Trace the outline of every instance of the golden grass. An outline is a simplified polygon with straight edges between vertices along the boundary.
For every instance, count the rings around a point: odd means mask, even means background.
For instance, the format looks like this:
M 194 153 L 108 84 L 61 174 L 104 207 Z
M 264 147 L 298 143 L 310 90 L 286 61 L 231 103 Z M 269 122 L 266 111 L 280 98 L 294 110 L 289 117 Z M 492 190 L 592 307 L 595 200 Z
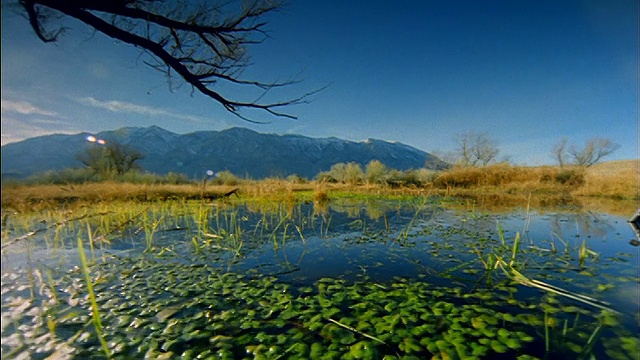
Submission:
M 574 196 L 590 196 L 607 197 L 617 199 L 632 199 L 636 198 L 637 180 L 637 160 L 623 160 L 597 164 L 588 168 L 574 167 L 543 166 L 535 167 L 523 167 L 500 164 L 484 167 L 457 167 L 441 172 L 433 183 L 435 188 L 448 190 L 449 194 L 469 193 L 469 189 L 481 193 L 497 193 L 514 194 L 531 192 L 535 194 L 560 194 L 568 192 Z
M 193 198 L 202 197 L 202 195 L 216 197 L 232 190 L 233 186 L 207 186 L 203 194 L 202 186 L 194 184 L 184 185 L 146 185 L 110 182 L 103 182 L 99 183 L 89 183 L 69 185 L 14 185 L 2 187 L 2 209 L 9 208 L 19 210 L 36 208 L 40 207 L 44 208 L 61 204 L 77 202 L 86 203 L 94 203 L 119 199 L 130 200 L 162 200 L 170 198 Z
M 381 195 L 388 197 L 414 195 L 424 196 L 429 195 L 456 196 L 473 200 L 478 204 L 502 204 L 506 206 L 528 206 L 541 207 L 552 205 L 575 204 L 582 199 L 601 199 L 624 200 L 630 204 L 636 197 L 636 160 L 604 162 L 587 168 L 547 166 L 525 167 L 500 164 L 484 167 L 456 167 L 439 173 L 433 180 L 420 187 L 414 186 L 397 188 L 380 185 L 355 185 L 320 182 L 299 182 L 280 179 L 267 179 L 259 181 L 244 180 L 235 185 L 207 185 L 203 188 L 202 184 L 172 185 L 147 185 L 111 182 L 89 183 L 74 185 L 7 185 L 2 188 L 2 210 L 11 208 L 17 211 L 53 207 L 72 202 L 79 202 L 88 204 L 119 199 L 128 200 L 154 201 L 172 198 L 201 199 L 212 199 L 237 188 L 242 199 L 284 201 L 290 203 L 298 201 L 322 201 L 335 196 L 344 197 L 350 194 Z M 625 212 L 629 205 L 624 204 Z M 595 203 L 591 200 L 584 203 Z
M 446 189 L 449 193 L 458 192 L 462 189 L 473 189 L 482 193 L 486 191 L 508 193 L 560 193 L 572 190 L 584 183 L 584 169 L 578 168 L 562 168 L 550 166 L 532 167 L 513 166 L 506 164 L 498 164 L 484 167 L 454 167 L 439 174 L 433 182 L 433 186 L 438 189 Z
M 585 184 L 571 193 L 576 196 L 586 196 L 607 197 L 619 199 L 636 199 L 638 186 L 638 172 L 637 168 L 638 160 L 621 160 L 607 162 L 594 165 L 586 169 Z

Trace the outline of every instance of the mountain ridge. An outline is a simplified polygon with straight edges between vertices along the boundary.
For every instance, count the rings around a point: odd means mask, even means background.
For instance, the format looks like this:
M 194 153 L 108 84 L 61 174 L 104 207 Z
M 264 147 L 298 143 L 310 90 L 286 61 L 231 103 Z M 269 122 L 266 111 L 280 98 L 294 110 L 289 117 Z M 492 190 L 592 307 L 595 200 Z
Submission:
M 193 178 L 200 178 L 207 170 L 220 171 L 227 170 L 239 176 L 252 178 L 285 177 L 294 174 L 311 179 L 323 171 L 327 171 L 335 163 L 356 162 L 364 166 L 371 160 L 378 160 L 390 168 L 404 170 L 426 167 L 433 169 L 443 169 L 448 165 L 431 154 L 402 143 L 373 139 L 357 142 L 332 137 L 324 138 L 314 138 L 296 134 L 267 134 L 240 127 L 235 127 L 219 131 L 197 131 L 185 134 L 177 134 L 154 125 L 149 127 L 127 127 L 91 134 L 85 132 L 71 135 L 58 134 L 41 136 L 2 146 L 2 177 L 22 178 L 42 172 L 83 166 L 75 157 L 92 146 L 100 146 L 85 140 L 91 135 L 106 141 L 116 141 L 133 147 L 145 154 L 145 158 L 137 162 L 145 170 L 160 174 L 171 172 L 182 173 Z

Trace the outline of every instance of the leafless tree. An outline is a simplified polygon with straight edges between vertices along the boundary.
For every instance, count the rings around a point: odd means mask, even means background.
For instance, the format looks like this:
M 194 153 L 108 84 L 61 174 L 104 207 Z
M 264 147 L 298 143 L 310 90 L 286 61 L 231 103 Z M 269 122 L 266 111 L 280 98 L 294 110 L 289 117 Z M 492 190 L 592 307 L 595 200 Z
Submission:
M 565 160 L 567 144 L 567 138 L 562 138 L 559 142 L 554 145 L 551 152 L 552 157 L 556 160 L 561 168 L 563 167 L 566 162 Z
M 494 140 L 485 132 L 469 132 L 459 134 L 455 137 L 457 144 L 456 154 L 458 163 L 467 166 L 475 166 L 480 165 L 484 166 L 494 161 L 499 153 L 499 150 Z
M 86 152 L 79 154 L 75 157 L 86 166 L 102 176 L 109 177 L 116 175 L 122 175 L 137 167 L 135 162 L 144 158 L 144 154 L 130 146 L 123 145 L 115 141 L 109 141 L 103 146 L 97 145 L 89 147 Z
M 615 143 L 609 139 L 605 138 L 592 138 L 586 141 L 585 147 L 581 149 L 573 145 L 569 148 L 568 153 L 574 160 L 576 165 L 588 167 L 600 161 L 604 157 L 608 156 L 618 149 L 620 145 Z
M 279 1 L 260 0 L 246 1 L 203 0 L 185 1 L 161 0 L 19 0 L 19 4 L 24 11 L 29 22 L 39 39 L 46 43 L 55 42 L 66 29 L 60 20 L 73 18 L 108 36 L 138 48 L 150 57 L 146 64 L 166 74 L 171 88 L 176 77 L 182 80 L 196 90 L 222 104 L 226 110 L 247 121 L 256 122 L 242 114 L 240 110 L 257 109 L 278 117 L 297 118 L 280 110 L 286 106 L 304 103 L 314 91 L 295 98 L 273 102 L 263 102 L 263 97 L 269 90 L 293 84 L 298 81 L 267 82 L 245 79 L 240 74 L 249 64 L 248 46 L 261 43 L 268 37 L 265 31 L 265 15 L 281 8 Z M 221 88 L 229 85 L 258 91 L 251 101 L 236 100 L 219 93 Z

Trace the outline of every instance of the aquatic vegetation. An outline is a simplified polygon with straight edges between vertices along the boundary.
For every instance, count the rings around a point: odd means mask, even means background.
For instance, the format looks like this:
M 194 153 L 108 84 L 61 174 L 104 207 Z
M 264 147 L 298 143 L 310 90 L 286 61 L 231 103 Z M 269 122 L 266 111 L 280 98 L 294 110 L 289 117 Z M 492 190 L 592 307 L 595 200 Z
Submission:
M 619 301 L 614 294 L 640 282 L 629 261 L 631 254 L 614 241 L 627 235 L 599 229 L 611 221 L 588 214 L 565 213 L 537 214 L 532 211 L 497 216 L 474 207 L 449 211 L 438 198 L 419 197 L 409 201 L 330 199 L 326 212 L 317 213 L 313 202 L 283 202 L 174 200 L 149 204 L 133 202 L 74 209 L 59 219 L 57 212 L 32 214 L 24 219 L 8 219 L 3 231 L 3 242 L 12 241 L 3 251 L 2 302 L 2 356 L 10 358 L 250 358 L 336 358 L 355 359 L 410 358 L 602 358 L 632 358 L 640 348 L 628 316 L 630 307 Z M 19 262 L 22 246 L 29 250 L 25 267 Z M 43 226 L 38 221 L 46 216 L 53 219 Z M 21 237 L 42 226 L 37 234 Z M 573 224 L 592 224 L 590 228 Z
M 493 357 L 499 354 L 512 357 L 520 353 L 543 357 L 538 343 L 544 340 L 547 351 L 556 355 L 581 354 L 594 344 L 597 334 L 605 329 L 615 332 L 627 339 L 632 335 L 617 326 L 618 317 L 608 312 L 599 313 L 577 307 L 569 308 L 559 302 L 545 302 L 545 308 L 524 300 L 505 306 L 510 294 L 504 290 L 492 293 L 458 287 L 437 287 L 426 282 L 397 278 L 385 285 L 368 279 L 351 283 L 339 279 L 321 278 L 312 286 L 295 287 L 268 276 L 248 276 L 231 272 L 223 273 L 207 265 L 183 265 L 115 257 L 92 267 L 92 273 L 100 273 L 101 279 L 94 287 L 96 297 L 86 296 L 86 288 L 76 285 L 77 273 L 70 272 L 55 284 L 63 290 L 65 306 L 42 300 L 44 312 L 54 317 L 55 333 L 50 349 L 41 349 L 36 339 L 48 317 L 33 316 L 31 325 L 23 325 L 35 338 L 25 338 L 26 345 L 18 352 L 40 357 L 52 354 L 58 346 L 63 346 L 76 357 L 95 356 L 101 347 L 100 332 L 91 332 L 88 324 L 96 321 L 82 315 L 82 309 L 97 302 L 101 310 L 103 335 L 107 342 L 108 350 L 114 358 L 177 356 L 195 358 L 210 354 L 235 358 L 245 356 L 275 358 L 282 355 L 304 357 L 325 353 L 355 359 L 410 355 L 425 357 Z M 557 341 L 558 323 L 562 314 L 581 314 L 580 322 Z M 76 332 L 80 335 L 67 340 L 61 335 Z M 543 340 L 536 335 L 540 329 L 546 334 Z
M 100 341 L 101 347 L 107 358 L 111 357 L 111 352 L 107 344 L 103 334 L 103 328 L 100 316 L 100 311 L 93 288 L 93 280 L 89 273 L 89 267 L 87 259 L 85 255 L 83 242 L 80 236 L 78 238 L 78 249 L 81 261 L 82 269 L 91 306 L 92 321 L 96 335 Z M 49 318 L 47 318 L 48 322 L 47 323 L 50 330 L 55 333 L 55 326 L 50 324 L 56 324 Z M 87 224 L 87 228 L 90 239 L 90 243 L 92 242 L 91 237 L 91 228 Z

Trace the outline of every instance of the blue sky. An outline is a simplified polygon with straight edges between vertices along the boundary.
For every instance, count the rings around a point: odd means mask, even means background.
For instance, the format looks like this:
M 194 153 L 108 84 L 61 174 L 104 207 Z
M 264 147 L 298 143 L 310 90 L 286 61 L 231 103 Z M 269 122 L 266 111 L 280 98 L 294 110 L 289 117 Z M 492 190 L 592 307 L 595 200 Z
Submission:
M 2 5 L 2 144 L 51 133 L 97 132 L 127 126 L 159 126 L 178 133 L 242 126 L 266 133 L 293 133 L 316 137 L 335 137 L 359 141 L 370 138 L 402 142 L 429 152 L 446 152 L 455 149 L 454 135 L 469 131 L 488 132 L 497 140 L 503 156 L 518 164 L 533 165 L 553 163 L 549 150 L 563 137 L 579 146 L 592 137 L 608 137 L 622 146 L 609 159 L 631 159 L 636 157 L 636 1 L 627 0 L 603 1 L 291 1 L 282 10 L 268 17 L 269 40 L 251 49 L 253 65 L 243 75 L 265 81 L 280 81 L 298 77 L 302 83 L 270 94 L 282 100 L 329 85 L 308 103 L 286 109 L 299 120 L 280 119 L 261 114 L 253 119 L 272 121 L 265 125 L 249 124 L 226 112 L 218 103 L 183 86 L 170 92 L 165 76 L 143 64 L 137 50 L 69 20 L 65 25 L 69 28 L 56 44 L 44 44 L 38 40 L 26 21 Z

